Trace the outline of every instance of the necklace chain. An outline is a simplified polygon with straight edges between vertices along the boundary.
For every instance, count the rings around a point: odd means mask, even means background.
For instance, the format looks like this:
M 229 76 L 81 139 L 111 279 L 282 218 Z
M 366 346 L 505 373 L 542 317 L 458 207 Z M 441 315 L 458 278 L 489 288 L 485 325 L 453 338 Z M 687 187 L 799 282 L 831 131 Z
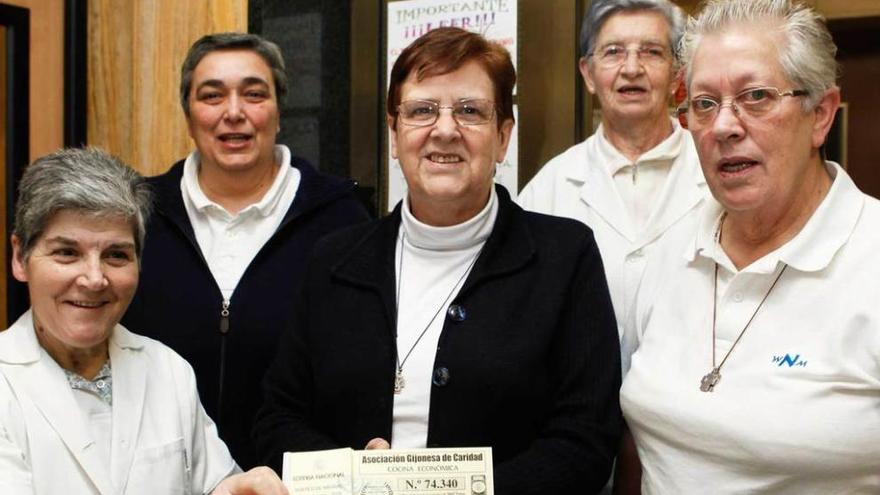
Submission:
M 482 246 L 473 257 L 464 271 L 455 283 L 441 305 L 438 308 L 401 361 L 399 356 L 399 352 L 396 353 L 396 368 L 394 386 L 394 394 L 400 394 L 405 386 L 405 381 L 403 375 L 403 367 L 406 362 L 414 350 L 438 316 L 447 305 L 455 293 L 457 288 L 460 286 L 473 267 L 482 250 Z M 400 237 L 400 253 L 398 261 L 396 298 L 395 303 L 396 317 L 399 321 L 399 307 L 401 283 L 403 276 L 403 262 L 405 247 L 404 243 L 405 237 L 405 231 L 402 230 Z M 397 332 L 395 328 L 395 336 L 397 336 Z
M 783 263 L 782 268 L 768 289 L 745 325 L 719 364 L 716 365 L 716 333 L 717 301 L 718 297 L 717 292 L 719 265 L 716 260 L 714 270 L 713 296 L 712 331 L 712 368 L 709 373 L 703 376 L 701 380 L 700 390 L 704 392 L 713 392 L 715 387 L 721 379 L 720 371 L 723 366 L 757 315 L 759 311 L 777 284 L 788 265 Z M 718 229 L 715 236 L 717 248 L 721 249 L 721 231 L 726 215 L 720 220 Z

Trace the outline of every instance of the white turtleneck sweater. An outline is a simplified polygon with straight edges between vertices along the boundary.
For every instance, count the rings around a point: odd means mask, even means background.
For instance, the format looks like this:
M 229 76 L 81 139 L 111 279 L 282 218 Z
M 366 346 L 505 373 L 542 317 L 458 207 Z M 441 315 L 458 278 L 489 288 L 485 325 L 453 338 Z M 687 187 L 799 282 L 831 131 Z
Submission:
M 395 257 L 398 285 L 397 347 L 399 359 L 402 363 L 405 385 L 401 393 L 394 396 L 392 439 L 392 448 L 426 448 L 432 377 L 437 346 L 447 315 L 447 311 L 463 284 L 472 265 L 493 229 L 498 211 L 498 200 L 493 187 L 488 203 L 477 215 L 460 224 L 447 227 L 435 227 L 420 222 L 411 213 L 408 198 L 404 199 L 401 211 L 401 223 Z

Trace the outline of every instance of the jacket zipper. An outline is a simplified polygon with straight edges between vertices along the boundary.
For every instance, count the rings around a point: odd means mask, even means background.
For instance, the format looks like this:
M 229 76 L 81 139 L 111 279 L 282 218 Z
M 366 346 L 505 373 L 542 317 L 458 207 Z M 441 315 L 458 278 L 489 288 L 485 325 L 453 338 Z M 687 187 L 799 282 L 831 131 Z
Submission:
M 254 264 L 258 261 L 268 245 L 275 241 L 279 233 L 295 220 L 315 210 L 319 207 L 334 201 L 355 189 L 357 183 L 355 182 L 343 190 L 338 190 L 334 193 L 313 204 L 306 210 L 296 213 L 287 212 L 284 219 L 270 238 L 260 249 L 253 258 L 243 274 L 239 284 L 245 279 Z M 223 299 L 221 305 L 220 333 L 221 337 L 220 354 L 218 399 L 217 404 L 217 417 L 215 421 L 219 422 L 222 412 L 224 386 L 226 351 L 226 336 L 229 331 L 229 312 L 230 300 Z M 171 224 L 180 231 L 184 238 L 188 239 L 210 274 L 210 268 L 194 236 L 188 235 L 187 230 L 178 221 L 181 217 L 187 224 L 189 220 L 184 208 L 183 217 L 161 211 L 158 212 L 168 218 Z M 289 208 L 295 206 L 291 204 Z
M 218 421 L 222 415 L 222 411 L 225 373 L 226 347 L 226 337 L 229 331 L 230 300 L 224 298 L 221 304 L 219 331 L 221 335 L 219 369 L 219 381 L 217 407 Z

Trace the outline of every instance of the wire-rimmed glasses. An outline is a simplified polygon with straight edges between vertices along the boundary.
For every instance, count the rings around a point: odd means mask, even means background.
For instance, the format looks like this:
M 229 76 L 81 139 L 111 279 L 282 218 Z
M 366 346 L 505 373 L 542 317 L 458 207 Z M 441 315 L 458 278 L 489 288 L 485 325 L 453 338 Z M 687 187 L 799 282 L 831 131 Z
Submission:
M 759 119 L 773 112 L 778 106 L 784 97 L 798 97 L 808 95 L 808 91 L 801 89 L 795 89 L 783 91 L 775 87 L 764 86 L 747 88 L 733 96 L 719 99 L 706 95 L 701 95 L 693 98 L 677 109 L 678 114 L 685 119 L 688 128 L 692 129 L 706 126 L 714 122 L 722 107 L 729 106 L 736 115 L 741 118 L 745 117 Z
M 495 117 L 495 103 L 485 99 L 462 99 L 449 106 L 442 106 L 437 101 L 416 99 L 401 102 L 398 106 L 398 117 L 401 123 L 410 126 L 431 126 L 438 120 L 441 109 L 450 109 L 453 118 L 459 125 L 466 126 L 486 124 Z
M 630 52 L 635 52 L 638 62 L 644 65 L 660 65 L 666 63 L 671 59 L 670 50 L 666 47 L 662 45 L 652 43 L 640 45 L 628 48 L 620 44 L 613 43 L 601 47 L 597 50 L 588 54 L 587 57 L 592 57 L 598 64 L 604 68 L 615 68 L 623 64 L 627 59 Z

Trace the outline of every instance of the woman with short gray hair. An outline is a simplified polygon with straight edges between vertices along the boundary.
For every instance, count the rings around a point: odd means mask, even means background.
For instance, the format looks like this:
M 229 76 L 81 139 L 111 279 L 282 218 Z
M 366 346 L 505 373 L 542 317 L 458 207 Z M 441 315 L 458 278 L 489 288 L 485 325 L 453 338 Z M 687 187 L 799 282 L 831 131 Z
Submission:
M 136 172 L 123 164 L 116 158 L 96 148 L 69 149 L 44 156 L 27 169 L 20 183 L 15 218 L 14 235 L 20 240 L 22 256 L 26 259 L 52 216 L 59 210 L 73 210 L 85 215 L 97 217 L 120 216 L 130 221 L 138 255 L 143 245 L 146 225 L 151 209 L 151 194 L 145 180 Z
M 695 211 L 706 195 L 706 185 L 700 169 L 691 136 L 672 115 L 672 99 L 679 87 L 677 47 L 683 31 L 684 13 L 669 0 L 594 0 L 584 17 L 580 35 L 581 55 L 578 66 L 588 92 L 597 98 L 601 109 L 601 122 L 593 135 L 549 161 L 521 191 L 518 202 L 526 209 L 580 220 L 594 231 L 601 253 L 615 311 L 619 335 L 623 337 L 623 324 L 627 319 L 647 261 L 662 243 L 681 244 L 695 222 Z M 629 369 L 630 342 L 621 340 L 621 360 L 623 374 Z
M 689 97 L 684 110 L 712 196 L 700 210 L 699 221 L 686 247 L 663 251 L 646 270 L 627 333 L 637 348 L 621 391 L 621 404 L 641 462 L 641 493 L 791 494 L 880 493 L 880 365 L 880 307 L 876 293 L 880 276 L 880 201 L 861 192 L 842 166 L 823 159 L 822 150 L 841 100 L 835 80 L 834 46 L 823 18 L 814 10 L 788 0 L 711 0 L 690 26 L 685 40 Z
M 150 205 L 150 191 L 144 179 L 117 159 L 97 149 L 66 149 L 38 159 L 23 172 L 12 238 L 12 272 L 16 279 L 27 284 L 31 308 L 0 336 L 0 493 L 44 495 L 71 493 L 90 495 L 187 493 L 228 495 L 238 493 L 283 494 L 287 492 L 272 470 L 261 467 L 242 474 L 199 402 L 192 370 L 184 360 L 164 345 L 132 333 L 118 323 L 133 296 L 138 280 L 140 254 Z
M 594 53 L 597 37 L 606 21 L 618 13 L 642 11 L 659 13 L 664 17 L 669 28 L 668 35 L 668 45 L 677 59 L 679 44 L 685 29 L 685 16 L 681 8 L 666 0 L 598 0 L 593 2 L 583 18 L 579 38 L 580 56 L 585 57 Z

